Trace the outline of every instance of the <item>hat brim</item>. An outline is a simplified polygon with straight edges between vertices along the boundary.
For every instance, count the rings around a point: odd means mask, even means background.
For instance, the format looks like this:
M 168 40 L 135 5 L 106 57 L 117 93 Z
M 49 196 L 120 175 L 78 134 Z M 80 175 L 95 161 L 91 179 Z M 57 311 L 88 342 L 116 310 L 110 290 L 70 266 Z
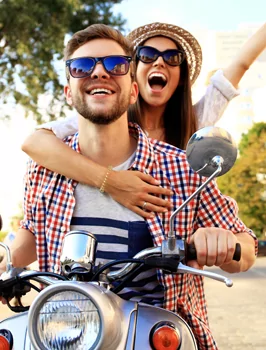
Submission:
M 191 85 L 195 82 L 200 72 L 202 64 L 202 53 L 201 46 L 193 35 L 184 29 L 180 27 L 170 24 L 157 22 L 141 26 L 135 29 L 128 34 L 127 37 L 134 45 L 134 51 L 136 50 L 137 46 L 141 45 L 150 38 L 158 36 L 164 36 L 171 39 L 176 42 L 184 50 L 190 69 L 190 75 Z

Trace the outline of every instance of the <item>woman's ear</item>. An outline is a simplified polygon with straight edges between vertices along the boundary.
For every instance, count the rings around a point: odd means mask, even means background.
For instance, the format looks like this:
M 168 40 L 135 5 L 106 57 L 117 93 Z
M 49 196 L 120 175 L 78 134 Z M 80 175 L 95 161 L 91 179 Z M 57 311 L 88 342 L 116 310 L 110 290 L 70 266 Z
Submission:
M 67 103 L 71 106 L 73 106 L 72 93 L 69 85 L 70 84 L 64 86 L 64 92 L 66 99 Z
M 132 84 L 131 89 L 130 104 L 132 104 L 136 103 L 138 96 L 139 91 L 137 83 L 133 81 Z

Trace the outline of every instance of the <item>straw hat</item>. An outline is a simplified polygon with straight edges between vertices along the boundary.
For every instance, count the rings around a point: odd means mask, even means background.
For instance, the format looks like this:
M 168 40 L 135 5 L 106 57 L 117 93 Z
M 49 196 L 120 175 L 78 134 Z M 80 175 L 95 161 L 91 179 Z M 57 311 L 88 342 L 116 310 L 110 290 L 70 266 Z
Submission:
M 154 23 L 148 24 L 137 28 L 128 34 L 127 38 L 133 43 L 135 52 L 137 46 L 141 45 L 148 39 L 157 36 L 164 36 L 169 38 L 177 42 L 180 47 L 185 51 L 187 60 L 190 67 L 190 75 L 191 83 L 193 84 L 198 76 L 200 72 L 202 63 L 202 53 L 201 48 L 198 42 L 193 35 L 184 29 L 180 27 L 170 24 L 156 22 Z

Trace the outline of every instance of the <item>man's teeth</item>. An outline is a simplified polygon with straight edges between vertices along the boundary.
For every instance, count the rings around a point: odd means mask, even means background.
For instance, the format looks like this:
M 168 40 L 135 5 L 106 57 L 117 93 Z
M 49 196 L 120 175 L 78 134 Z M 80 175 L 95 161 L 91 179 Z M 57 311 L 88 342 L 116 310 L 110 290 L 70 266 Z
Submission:
M 149 77 L 149 79 L 152 79 L 154 77 L 159 77 L 164 81 L 166 81 L 166 79 L 165 75 L 164 75 L 160 73 L 152 73 Z
M 98 89 L 94 89 L 90 91 L 90 95 L 99 94 L 108 94 L 108 95 L 112 94 L 112 91 L 111 91 L 107 89 L 101 88 L 96 88 Z

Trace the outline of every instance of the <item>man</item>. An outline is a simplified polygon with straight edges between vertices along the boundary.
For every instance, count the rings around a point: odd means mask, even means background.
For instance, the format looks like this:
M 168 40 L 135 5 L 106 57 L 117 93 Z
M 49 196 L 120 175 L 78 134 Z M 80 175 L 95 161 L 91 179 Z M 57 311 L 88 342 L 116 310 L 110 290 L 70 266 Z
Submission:
M 75 229 L 85 229 L 95 234 L 100 244 L 96 257 L 103 261 L 128 257 L 153 244 L 159 246 L 169 231 L 170 212 L 162 215 L 157 214 L 145 222 L 141 217 L 118 204 L 103 192 L 111 169 L 131 169 L 149 173 L 160 181 L 162 187 L 170 188 L 173 193 L 171 200 L 174 208 L 178 207 L 201 184 L 202 179 L 189 168 L 184 152 L 162 142 L 150 141 L 137 125 L 128 126 L 127 115 L 128 106 L 136 101 L 138 90 L 136 82 L 132 79 L 131 54 L 130 45 L 120 33 L 104 25 L 93 25 L 74 35 L 67 45 L 65 55 L 68 82 L 64 90 L 67 101 L 78 113 L 79 132 L 65 140 L 70 147 L 98 163 L 109 168 L 102 182 L 100 190 L 76 182 L 42 167 L 31 161 L 25 179 L 24 219 L 12 246 L 12 257 L 14 266 L 26 266 L 37 258 L 41 270 L 60 271 L 60 257 L 62 241 L 67 231 Z M 193 266 L 216 265 L 229 272 L 246 271 L 255 261 L 255 237 L 236 216 L 237 209 L 234 201 L 222 195 L 216 186 L 212 181 L 177 217 L 175 223 L 176 234 L 186 240 L 194 241 L 198 255 L 198 259 Z M 206 309 L 202 277 L 190 275 L 165 275 L 158 271 L 145 271 L 130 288 L 121 291 L 121 298 L 139 300 L 164 307 L 180 314 L 191 326 L 201 349 L 216 349 L 216 345 L 209 330 Z M 239 263 L 232 260 L 236 242 L 241 244 L 243 254 Z

